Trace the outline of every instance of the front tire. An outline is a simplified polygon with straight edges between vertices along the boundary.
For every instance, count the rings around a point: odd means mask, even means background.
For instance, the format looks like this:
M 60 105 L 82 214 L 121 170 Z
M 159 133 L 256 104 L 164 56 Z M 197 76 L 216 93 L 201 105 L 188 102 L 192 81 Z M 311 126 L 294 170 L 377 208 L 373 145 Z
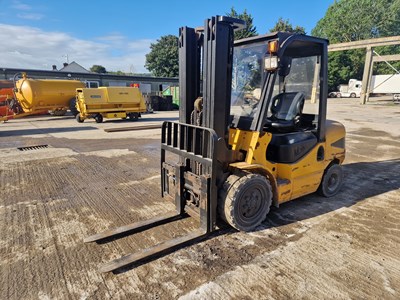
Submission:
M 264 176 L 257 174 L 249 174 L 240 177 L 236 175 L 230 175 L 224 184 L 219 196 L 219 214 L 223 220 L 235 228 L 241 231 L 252 231 L 265 220 L 267 213 L 269 212 L 272 201 L 272 191 L 270 183 Z
M 333 164 L 325 170 L 322 180 L 319 187 L 318 192 L 321 195 L 325 197 L 331 197 L 337 194 L 340 190 L 343 184 L 343 170 L 341 165 L 337 164 Z
M 75 116 L 77 122 L 79 123 L 83 123 L 84 122 L 84 118 L 81 118 L 81 117 L 79 113 Z

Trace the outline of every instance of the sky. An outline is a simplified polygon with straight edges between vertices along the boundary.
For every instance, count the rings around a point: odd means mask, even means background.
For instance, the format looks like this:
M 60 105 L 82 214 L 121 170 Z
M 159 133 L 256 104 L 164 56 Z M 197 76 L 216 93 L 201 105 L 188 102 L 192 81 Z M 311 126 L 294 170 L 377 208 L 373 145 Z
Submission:
M 334 0 L 283 0 L 279 1 L 259 0 L 235 0 L 231 1 L 221 0 L 186 1 L 172 0 L 167 1 L 155 0 L 142 1 L 70 0 L 43 1 L 35 0 L 0 0 L 0 67 L 38 69 L 50 70 L 54 64 L 60 69 L 63 63 L 74 61 L 88 69 L 95 64 L 102 65 L 109 71 L 121 71 L 129 73 L 147 73 L 145 66 L 145 55 L 150 52 L 150 44 L 155 42 L 162 36 L 170 34 L 178 35 L 178 29 L 183 26 L 194 27 L 202 26 L 205 19 L 215 15 L 226 15 L 232 7 L 239 13 L 245 10 L 253 17 L 258 34 L 265 34 L 274 26 L 279 17 L 287 19 L 295 26 L 304 26 L 308 35 L 325 13 Z

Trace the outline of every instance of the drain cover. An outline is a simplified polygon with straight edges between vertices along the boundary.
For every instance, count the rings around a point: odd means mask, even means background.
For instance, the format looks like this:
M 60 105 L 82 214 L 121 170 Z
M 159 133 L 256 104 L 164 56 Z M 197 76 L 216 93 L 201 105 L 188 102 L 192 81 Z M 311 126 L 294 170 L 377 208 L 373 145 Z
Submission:
M 48 148 L 48 145 L 36 145 L 34 146 L 21 147 L 17 148 L 17 149 L 21 151 L 39 150 L 40 149 Z

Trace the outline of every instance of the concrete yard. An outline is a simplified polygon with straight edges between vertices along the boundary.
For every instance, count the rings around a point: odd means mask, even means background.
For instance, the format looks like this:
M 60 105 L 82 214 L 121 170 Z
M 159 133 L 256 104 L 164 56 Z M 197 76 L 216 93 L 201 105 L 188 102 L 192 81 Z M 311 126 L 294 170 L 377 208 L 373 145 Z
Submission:
M 329 99 L 328 117 L 342 122 L 347 130 L 345 172 L 345 183 L 339 195 L 328 199 L 313 194 L 282 205 L 279 209 L 273 209 L 264 223 L 251 233 L 242 233 L 226 227 L 199 243 L 193 244 L 147 263 L 123 269 L 115 274 L 98 272 L 98 266 L 115 258 L 178 236 L 197 228 L 197 222 L 190 218 L 102 244 L 83 244 L 83 238 L 106 229 L 150 218 L 174 210 L 173 204 L 164 202 L 160 195 L 160 129 L 107 133 L 103 129 L 160 123 L 164 120 L 177 120 L 178 112 L 161 112 L 146 115 L 138 122 L 111 120 L 98 124 L 90 119 L 79 125 L 71 116 L 59 117 L 43 116 L 12 120 L 0 126 L 0 299 L 7 299 L 194 299 L 400 299 L 400 105 L 382 101 L 362 106 L 354 99 Z M 35 150 L 19 151 L 18 147 L 49 145 Z

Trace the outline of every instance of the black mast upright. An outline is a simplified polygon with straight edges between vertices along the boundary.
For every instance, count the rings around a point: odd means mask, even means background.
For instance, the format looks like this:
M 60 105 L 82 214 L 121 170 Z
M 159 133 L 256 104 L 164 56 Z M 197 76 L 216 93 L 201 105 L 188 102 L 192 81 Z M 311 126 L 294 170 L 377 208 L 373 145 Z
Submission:
M 180 122 L 190 124 L 190 117 L 194 107 L 194 102 L 200 93 L 200 49 L 199 36 L 193 28 L 183 27 L 179 31 L 179 76 L 180 98 L 180 109 L 179 120 Z
M 227 142 L 229 117 L 230 113 L 230 107 L 232 74 L 233 46 L 234 38 L 234 29 L 245 28 L 245 22 L 241 20 L 233 18 L 221 16 L 217 16 L 206 20 L 204 26 L 204 48 L 203 71 L 203 109 L 204 113 L 203 122 L 203 126 L 215 130 L 218 136 L 222 138 Z

